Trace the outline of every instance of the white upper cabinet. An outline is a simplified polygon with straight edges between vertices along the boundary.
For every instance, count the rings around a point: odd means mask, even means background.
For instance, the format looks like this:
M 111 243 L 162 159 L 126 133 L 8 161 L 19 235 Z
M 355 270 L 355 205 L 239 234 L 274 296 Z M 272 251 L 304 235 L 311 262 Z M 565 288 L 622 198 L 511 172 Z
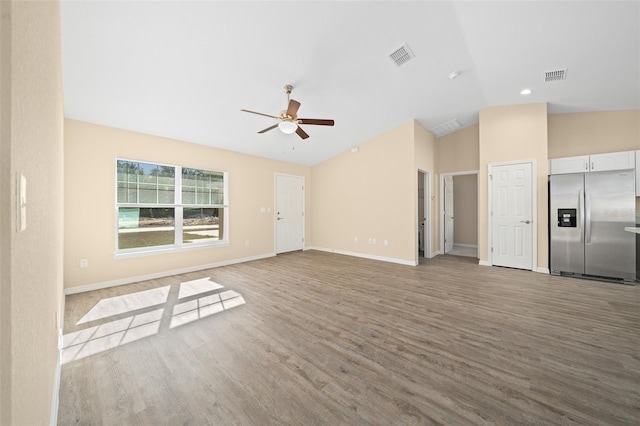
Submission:
M 569 157 L 554 159 L 550 159 L 550 174 L 555 175 L 559 174 L 576 173 L 585 172 L 589 171 L 589 156 L 577 156 L 575 157 Z
M 635 151 L 626 151 L 624 152 L 608 153 L 604 154 L 592 155 L 590 157 L 590 164 L 589 171 L 595 171 L 622 170 L 629 169 L 635 169 Z
M 559 158 L 550 160 L 550 175 L 560 174 L 620 170 L 634 169 L 636 164 L 636 153 L 633 151 L 620 152 L 582 156 Z

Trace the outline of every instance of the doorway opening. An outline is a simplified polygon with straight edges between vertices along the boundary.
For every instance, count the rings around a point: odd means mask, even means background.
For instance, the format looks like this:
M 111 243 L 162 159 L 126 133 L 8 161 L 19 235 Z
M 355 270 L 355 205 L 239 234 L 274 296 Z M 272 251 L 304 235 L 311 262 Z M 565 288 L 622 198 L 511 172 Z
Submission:
M 478 171 L 466 171 L 468 172 L 446 173 L 441 175 L 440 186 L 440 203 L 441 207 L 440 222 L 440 242 L 441 252 L 445 254 L 478 258 Z
M 430 230 L 430 211 L 429 207 L 430 203 L 429 180 L 429 173 L 418 169 L 417 180 L 417 186 L 418 190 L 417 197 L 417 224 L 417 256 L 418 262 L 423 258 L 431 258 Z

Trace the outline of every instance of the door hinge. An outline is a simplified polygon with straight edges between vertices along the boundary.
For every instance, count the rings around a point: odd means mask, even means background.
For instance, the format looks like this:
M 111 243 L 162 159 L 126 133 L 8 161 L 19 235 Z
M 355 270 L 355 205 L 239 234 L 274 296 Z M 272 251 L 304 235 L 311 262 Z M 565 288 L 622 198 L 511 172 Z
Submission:
M 493 177 L 493 176 L 490 174 L 489 177 L 491 181 Z
M 304 216 L 304 211 L 300 214 L 303 216 Z
M 493 251 L 493 247 L 491 247 L 491 251 L 493 254 L 494 249 Z
M 304 191 L 304 186 L 303 184 L 301 189 Z
M 304 236 L 302 239 L 302 242 L 304 242 Z

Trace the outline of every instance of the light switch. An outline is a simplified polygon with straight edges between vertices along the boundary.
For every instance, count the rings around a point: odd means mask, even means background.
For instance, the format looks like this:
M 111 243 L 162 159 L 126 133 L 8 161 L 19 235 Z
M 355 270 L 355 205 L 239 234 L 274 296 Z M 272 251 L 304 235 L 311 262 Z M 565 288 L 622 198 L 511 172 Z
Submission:
M 16 181 L 17 191 L 17 231 L 20 232 L 24 231 L 26 228 L 26 178 L 23 174 L 18 174 Z

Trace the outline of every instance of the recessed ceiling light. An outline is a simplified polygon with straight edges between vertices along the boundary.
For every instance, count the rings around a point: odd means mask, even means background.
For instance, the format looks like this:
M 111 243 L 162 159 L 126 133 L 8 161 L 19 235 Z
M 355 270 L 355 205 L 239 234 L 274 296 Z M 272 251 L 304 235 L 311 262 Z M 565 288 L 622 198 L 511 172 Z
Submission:
M 520 91 L 521 95 L 528 95 L 532 93 L 532 90 L 530 89 L 524 89 Z
M 448 76 L 448 78 L 452 80 L 457 78 L 460 74 L 458 71 L 453 71 L 455 72 L 451 72 Z

